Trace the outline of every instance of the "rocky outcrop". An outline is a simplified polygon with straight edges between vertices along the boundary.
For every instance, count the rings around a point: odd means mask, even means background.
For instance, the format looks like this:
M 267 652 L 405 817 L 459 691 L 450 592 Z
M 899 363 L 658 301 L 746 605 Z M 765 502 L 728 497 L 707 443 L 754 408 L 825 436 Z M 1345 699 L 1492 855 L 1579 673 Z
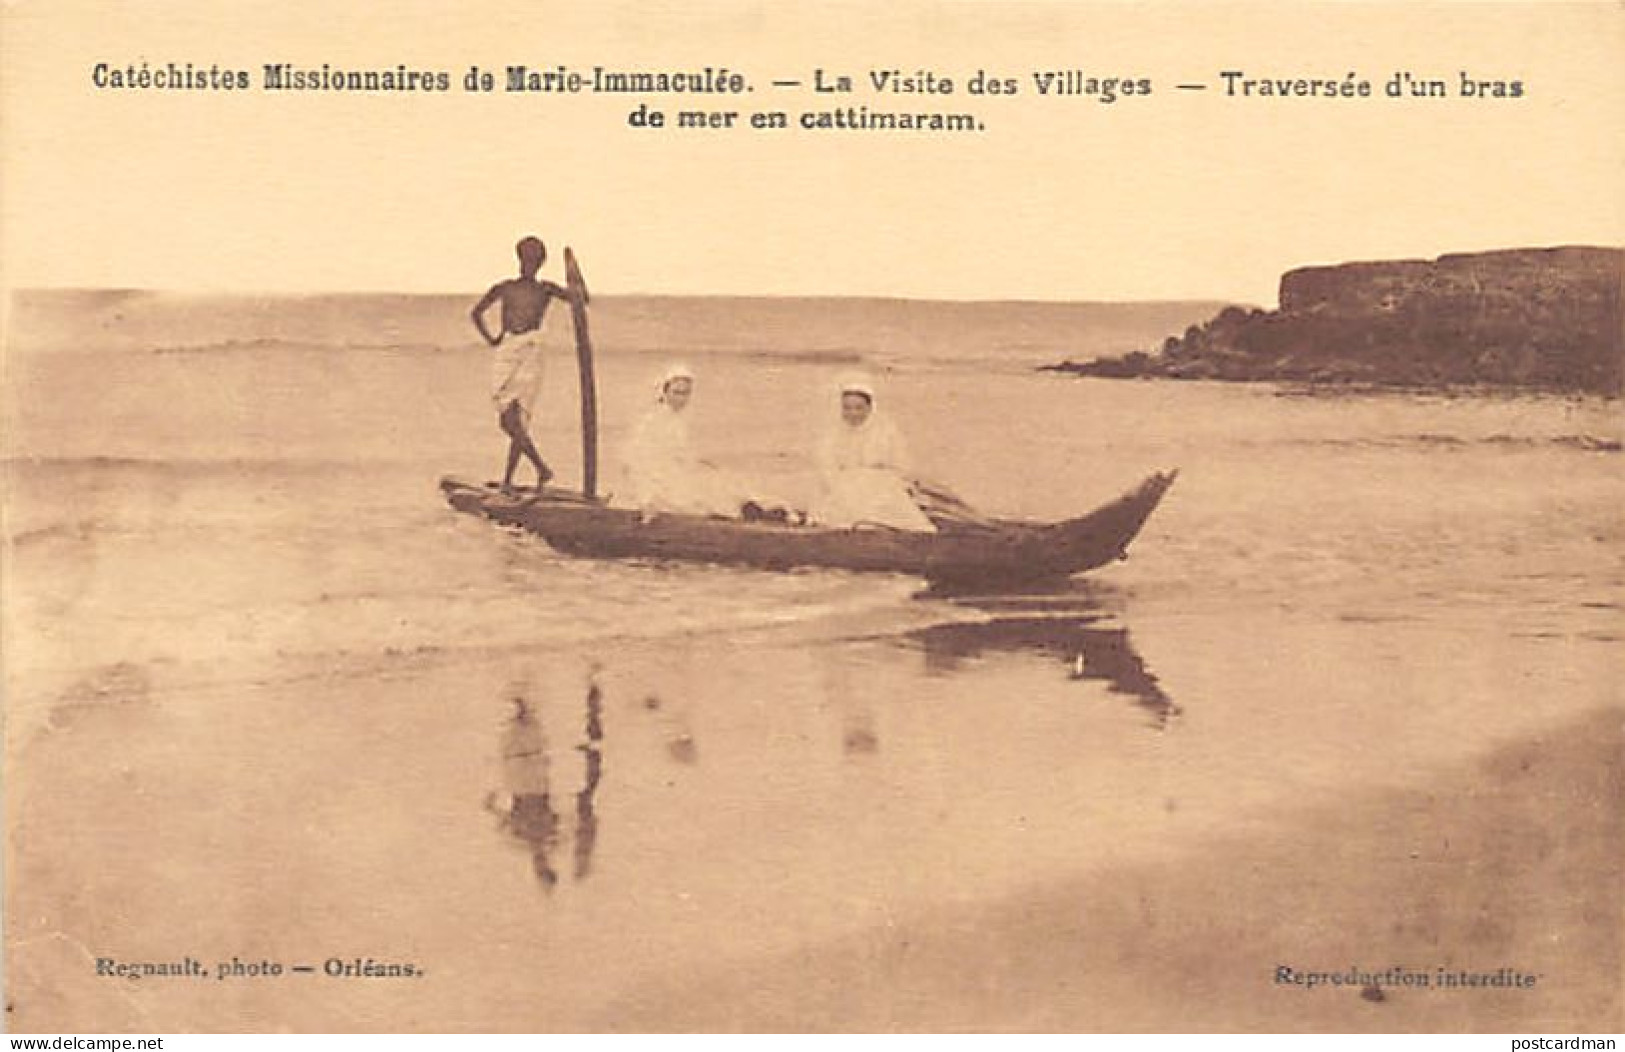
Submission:
M 1610 248 L 1564 247 L 1447 255 L 1433 261 L 1368 262 L 1297 269 L 1282 276 L 1276 312 L 1229 307 L 1204 324 L 1167 339 L 1159 351 L 1048 367 L 1090 376 L 1265 380 L 1417 386 L 1480 385 L 1620 394 L 1625 353 L 1625 320 L 1622 316 L 1625 251 Z

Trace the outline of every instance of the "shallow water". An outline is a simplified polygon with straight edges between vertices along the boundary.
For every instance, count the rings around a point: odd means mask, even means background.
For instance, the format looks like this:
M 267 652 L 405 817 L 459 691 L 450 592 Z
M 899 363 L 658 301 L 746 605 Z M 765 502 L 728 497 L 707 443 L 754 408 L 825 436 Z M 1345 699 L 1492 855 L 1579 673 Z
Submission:
M 1031 370 L 1075 347 L 1076 313 L 1031 320 L 1017 348 L 979 344 L 990 325 L 940 325 L 930 349 L 853 331 L 845 342 L 886 374 L 883 393 L 925 470 L 988 510 L 1043 519 L 1079 513 L 1164 467 L 1182 474 L 1124 562 L 1045 596 L 940 597 L 904 577 L 579 561 L 444 507 L 434 483 L 441 473 L 490 478 L 503 451 L 485 402 L 485 357 L 471 346 L 348 347 L 282 342 L 166 349 L 25 343 L 8 361 L 6 683 L 13 848 L 8 918 L 19 997 L 87 1006 L 107 1025 L 186 1018 L 198 1027 L 558 1029 L 595 1025 L 654 980 L 809 947 L 953 905 L 1007 901 L 1059 880 L 1169 858 L 1355 791 L 1425 784 L 1432 771 L 1601 707 L 1617 707 L 1622 587 L 1618 403 L 1571 399 L 1392 395 L 1301 397 L 1266 386 L 1082 381 Z M 755 349 L 740 312 L 714 312 L 683 353 L 698 370 L 697 438 L 725 463 L 801 495 L 840 334 Z M 412 960 L 425 979 L 138 984 L 112 999 L 82 965 L 84 954 L 140 959 Z M 606 463 L 666 355 L 657 328 L 599 349 Z M 558 346 L 538 441 L 568 480 L 575 472 L 573 368 Z M 915 304 L 890 327 L 915 332 Z M 73 979 L 28 985 L 55 967 Z

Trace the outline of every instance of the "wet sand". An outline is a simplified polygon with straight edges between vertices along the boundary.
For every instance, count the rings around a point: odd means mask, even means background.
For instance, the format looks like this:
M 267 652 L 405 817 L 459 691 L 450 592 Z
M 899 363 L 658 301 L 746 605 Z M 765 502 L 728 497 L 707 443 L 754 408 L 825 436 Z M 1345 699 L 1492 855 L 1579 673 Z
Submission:
M 1602 687 L 1582 716 L 1530 713 L 1522 731 L 1442 761 L 1396 747 L 1381 768 L 1348 762 L 1349 784 L 1300 803 L 1238 783 L 1217 800 L 1153 768 L 1123 767 L 1121 795 L 1095 775 L 1113 747 L 1160 749 L 1164 724 L 1208 730 L 1237 718 L 1196 706 L 1179 715 L 1135 662 L 1094 662 L 1105 679 L 1070 679 L 1056 651 L 1031 667 L 1072 695 L 1071 738 L 1050 721 L 1029 723 L 1014 756 L 1000 753 L 993 729 L 1012 712 L 1054 703 L 1019 693 L 1001 710 L 968 673 L 931 682 L 972 705 L 888 703 L 923 655 L 906 650 L 828 688 L 704 700 L 715 679 L 790 686 L 783 653 L 769 650 L 760 663 L 658 647 L 636 672 L 604 672 L 605 693 L 573 697 L 584 670 L 518 653 L 471 665 L 426 654 L 360 661 L 350 674 L 327 660 L 268 684 L 189 688 L 117 667 L 62 696 L 44 725 L 12 735 L 7 785 L 7 988 L 13 1029 L 32 1031 L 663 1030 L 1612 1031 L 1621 1026 L 1619 860 L 1625 853 L 1621 712 Z M 541 886 L 524 846 L 479 804 L 492 793 L 531 791 L 496 768 L 516 752 L 508 684 L 529 681 L 540 700 L 552 751 L 553 888 Z M 101 955 L 127 960 L 276 961 L 412 961 L 429 974 L 408 982 L 286 977 L 274 982 L 99 978 Z M 1378 1001 L 1353 988 L 1278 985 L 1277 970 L 1514 970 L 1538 976 L 1533 990 L 1386 988 Z M 919 632 L 927 664 L 973 652 L 961 629 Z M 1128 653 L 1126 634 L 1083 629 L 1104 655 Z M 1314 727 L 1355 751 L 1376 742 L 1357 742 L 1324 711 Z M 1399 755 L 1413 759 L 1380 789 L 1368 784 Z M 972 633 L 976 647 L 1010 641 Z
M 1140 865 L 1043 886 L 1020 898 L 923 914 L 850 938 L 640 991 L 615 1005 L 600 1025 L 617 1030 L 832 1031 L 1611 1032 L 1621 1030 L 1622 922 L 1619 906 L 1620 859 L 1625 858 L 1625 785 L 1621 711 L 1606 708 L 1552 732 L 1498 750 L 1465 768 L 1439 772 L 1431 789 L 1368 793 L 1353 785 L 1339 806 L 1284 817 L 1247 835 L 1220 839 L 1169 864 Z M 1432 986 L 1379 985 L 1381 996 L 1359 987 L 1278 983 L 1281 965 L 1299 971 L 1382 973 L 1393 967 L 1426 974 Z M 1537 976 L 1533 988 L 1439 988 L 1438 970 L 1493 973 L 1503 968 Z

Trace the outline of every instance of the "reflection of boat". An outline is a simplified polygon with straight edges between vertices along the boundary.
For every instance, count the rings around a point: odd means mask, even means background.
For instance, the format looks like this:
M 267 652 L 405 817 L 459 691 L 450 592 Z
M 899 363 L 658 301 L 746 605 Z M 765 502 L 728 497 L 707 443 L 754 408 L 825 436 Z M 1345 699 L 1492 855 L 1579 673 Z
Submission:
M 1154 715 L 1161 726 L 1180 711 L 1134 648 L 1127 629 L 1091 627 L 1102 615 L 1002 617 L 983 622 L 955 622 L 936 625 L 910 633 L 908 638 L 924 646 L 929 670 L 950 673 L 964 660 L 989 651 L 1029 651 L 1053 655 L 1070 665 L 1072 679 L 1105 681 L 1108 691 L 1129 695 Z
M 1005 520 L 943 521 L 935 533 L 879 528 L 837 529 L 678 515 L 657 515 L 647 520 L 636 511 L 614 508 L 567 491 L 547 489 L 541 496 L 507 496 L 492 488 L 444 478 L 440 485 L 452 507 L 534 532 L 562 552 L 595 557 L 665 559 L 737 564 L 777 570 L 803 566 L 918 574 L 937 582 L 1036 581 L 1059 578 L 1094 569 L 1121 558 L 1174 479 L 1175 472 L 1154 474 L 1131 491 L 1081 517 L 1050 524 Z

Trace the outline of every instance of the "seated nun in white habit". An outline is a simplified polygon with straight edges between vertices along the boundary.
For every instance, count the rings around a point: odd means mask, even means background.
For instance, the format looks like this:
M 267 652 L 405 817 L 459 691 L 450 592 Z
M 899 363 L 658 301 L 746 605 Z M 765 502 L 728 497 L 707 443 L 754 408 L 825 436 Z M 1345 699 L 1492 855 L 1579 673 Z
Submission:
M 910 495 L 908 455 L 901 434 L 889 418 L 877 408 L 874 384 L 866 377 L 854 374 L 842 378 L 839 385 L 839 416 L 833 419 L 816 453 L 822 484 L 809 518 L 816 524 L 831 527 L 885 527 L 930 532 L 936 528 Z
M 691 439 L 689 408 L 694 389 L 694 372 L 684 365 L 672 365 L 662 374 L 658 387 L 658 400 L 635 425 L 623 452 L 623 492 L 616 494 L 615 502 L 651 514 L 659 513 L 730 517 L 739 517 L 742 499 L 738 483 L 727 474 L 700 458 Z

